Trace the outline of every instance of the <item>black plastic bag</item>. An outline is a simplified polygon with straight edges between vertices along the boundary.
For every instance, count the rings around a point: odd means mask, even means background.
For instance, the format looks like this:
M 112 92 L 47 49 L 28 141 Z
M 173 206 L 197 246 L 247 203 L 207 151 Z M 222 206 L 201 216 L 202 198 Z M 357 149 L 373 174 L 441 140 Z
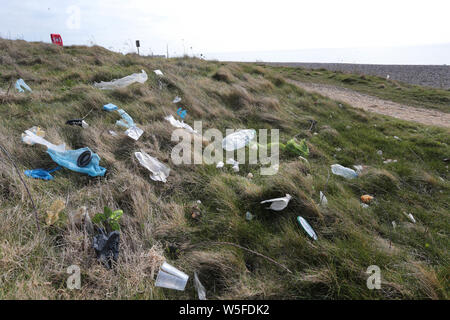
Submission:
M 117 230 L 110 233 L 106 237 L 104 230 L 100 229 L 101 233 L 95 236 L 93 240 L 93 247 L 96 252 L 97 258 L 106 268 L 111 269 L 114 264 L 118 260 L 119 250 L 120 234 Z

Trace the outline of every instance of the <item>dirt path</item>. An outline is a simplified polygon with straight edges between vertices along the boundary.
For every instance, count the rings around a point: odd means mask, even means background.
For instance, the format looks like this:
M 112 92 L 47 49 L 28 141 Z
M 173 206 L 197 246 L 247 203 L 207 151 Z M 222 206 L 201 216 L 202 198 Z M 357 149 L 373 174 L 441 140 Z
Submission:
M 344 88 L 328 85 L 312 83 L 306 83 L 293 80 L 289 80 L 287 81 L 298 86 L 309 92 L 315 92 L 332 99 L 344 102 L 361 109 L 405 120 L 418 122 L 427 125 L 433 125 L 443 127 L 450 128 L 450 113 L 445 113 L 435 110 L 418 108 L 400 104 L 392 101 L 385 100 Z

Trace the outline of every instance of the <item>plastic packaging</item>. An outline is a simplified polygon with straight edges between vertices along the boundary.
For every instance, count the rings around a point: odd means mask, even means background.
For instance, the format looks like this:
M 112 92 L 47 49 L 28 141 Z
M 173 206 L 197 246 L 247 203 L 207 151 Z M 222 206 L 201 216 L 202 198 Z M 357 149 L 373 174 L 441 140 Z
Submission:
M 103 106 L 103 110 L 110 112 L 116 110 L 118 110 L 118 107 L 115 105 L 111 103 L 109 103 Z
M 319 202 L 321 206 L 326 207 L 328 203 L 326 196 L 324 195 L 322 191 L 320 191 L 320 202 Z
M 122 109 L 119 109 L 118 112 L 121 115 L 122 119 L 123 120 L 118 120 L 116 123 L 117 125 L 122 126 L 126 128 L 130 128 L 134 126 L 135 126 L 133 119 Z
M 189 276 L 183 272 L 177 269 L 168 263 L 164 262 L 159 271 L 156 281 L 155 286 L 184 291 L 186 285 L 189 278 Z
M 244 129 L 246 130 L 241 130 L 228 135 L 222 141 L 222 147 L 227 151 L 233 151 L 244 147 L 248 145 L 256 136 L 256 130 L 252 129 Z
M 24 92 L 23 88 L 25 88 L 27 91 L 32 92 L 31 88 L 28 86 L 22 78 L 21 78 L 17 80 L 15 85 L 16 89 L 20 92 Z
M 43 137 L 45 136 L 45 132 L 39 129 L 41 128 L 37 127 L 33 127 L 28 130 L 27 129 L 23 135 L 22 133 L 22 141 L 25 143 L 30 145 L 39 144 L 46 146 L 49 150 L 61 151 L 61 152 L 65 151 L 65 144 L 58 145 L 58 146 L 53 144 L 49 142 L 45 139 Z
M 157 160 L 156 158 L 152 157 L 143 151 L 139 152 L 135 152 L 135 156 L 138 160 L 141 165 L 151 172 L 150 178 L 155 181 L 160 181 L 165 183 L 170 173 L 170 169 L 165 165 Z
M 173 103 L 176 103 L 174 104 L 181 102 L 182 99 L 178 96 L 176 96 L 173 101 Z
M 221 161 L 219 161 L 216 166 L 216 168 L 223 168 L 224 167 L 224 163 Z
M 347 179 L 352 179 L 358 177 L 358 174 L 352 169 L 345 167 L 342 166 L 338 164 L 334 164 L 330 166 L 333 174 L 341 176 Z
M 106 169 L 98 165 L 100 160 L 98 155 L 92 152 L 89 148 L 85 147 L 77 150 L 70 150 L 61 152 L 53 149 L 48 149 L 47 152 L 53 160 L 55 162 L 61 166 L 73 171 L 87 174 L 93 177 L 100 176 L 104 176 Z M 88 164 L 86 162 L 89 157 Z
M 66 124 L 71 125 L 75 125 L 85 128 L 89 127 L 89 125 L 82 119 L 72 119 L 74 120 L 70 120 L 66 121 Z
M 298 215 L 297 220 L 298 222 L 307 233 L 309 236 L 315 240 L 318 240 L 318 238 L 315 232 L 309 224 L 303 217 L 299 216 Z
M 367 195 L 362 195 L 361 197 L 361 201 L 364 203 L 369 204 L 374 198 L 373 196 Z
M 249 212 L 247 210 L 245 217 L 247 221 L 251 221 L 252 220 L 254 216 Z
M 165 120 L 169 121 L 172 126 L 179 128 L 183 128 L 192 133 L 197 133 L 197 131 L 195 130 L 190 126 L 182 121 L 176 120 L 172 115 L 165 117 Z
M 120 233 L 116 231 L 111 232 L 107 237 L 101 229 L 101 233 L 95 236 L 93 240 L 93 247 L 95 250 L 98 260 L 103 263 L 106 268 L 110 269 L 113 267 L 113 263 L 117 262 L 119 253 Z
M 194 285 L 197 290 L 197 292 L 199 300 L 206 300 L 206 291 L 204 287 L 201 283 L 198 277 L 197 272 L 194 272 Z
M 42 169 L 26 170 L 24 172 L 25 175 L 32 178 L 40 179 L 48 181 L 54 179 L 52 175 L 50 174 L 53 172 L 61 169 L 61 167 L 56 167 L 55 169 L 49 170 Z
M 159 76 L 163 76 L 163 74 L 161 70 L 157 69 L 158 70 L 154 70 L 154 73 Z
M 94 87 L 104 90 L 108 90 L 126 87 L 131 84 L 136 82 L 143 83 L 147 81 L 148 77 L 145 71 L 143 69 L 141 73 L 135 73 L 120 79 L 116 79 L 109 82 L 106 82 L 94 83 Z
M 144 131 L 141 129 L 135 126 L 131 127 L 125 131 L 125 134 L 129 135 L 128 136 L 136 141 L 138 140 L 143 133 Z
M 266 208 L 276 211 L 280 211 L 286 208 L 292 196 L 288 194 L 284 197 L 267 200 L 261 202 L 261 204 L 267 203 L 271 203 L 270 207 Z

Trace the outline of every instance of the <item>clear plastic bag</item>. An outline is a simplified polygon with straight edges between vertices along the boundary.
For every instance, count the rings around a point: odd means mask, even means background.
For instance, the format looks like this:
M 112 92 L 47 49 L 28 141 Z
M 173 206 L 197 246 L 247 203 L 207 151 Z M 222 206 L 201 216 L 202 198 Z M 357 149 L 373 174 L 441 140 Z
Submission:
M 227 151 L 233 151 L 242 148 L 246 146 L 255 138 L 256 134 L 256 130 L 252 129 L 244 129 L 246 130 L 241 130 L 228 135 L 222 141 L 222 147 Z
M 157 160 L 156 158 L 152 157 L 143 151 L 139 152 L 135 152 L 135 156 L 138 160 L 141 165 L 151 172 L 150 178 L 155 181 L 160 181 L 165 183 L 170 173 L 170 169 L 165 165 Z
M 184 291 L 186 285 L 189 278 L 189 276 L 183 272 L 177 269 L 168 263 L 164 262 L 159 271 L 156 281 L 155 286 Z
M 183 128 L 192 133 L 198 133 L 192 127 L 185 123 L 175 119 L 172 114 L 169 116 L 165 117 L 165 120 L 169 121 L 172 126 L 179 128 Z
M 45 139 L 43 137 L 45 136 L 45 132 L 43 131 L 38 127 L 33 127 L 27 130 L 26 130 L 24 134 L 22 134 L 22 141 L 25 143 L 30 145 L 39 144 L 46 146 L 49 150 L 54 150 L 62 152 L 66 150 L 65 144 L 57 145 L 55 145 L 49 142 Z
M 126 87 L 130 85 L 135 82 L 142 83 L 146 82 L 148 79 L 148 77 L 145 71 L 143 69 L 141 73 L 135 73 L 125 77 L 107 82 L 94 83 L 94 87 L 104 90 L 109 90 Z
M 332 172 L 333 174 L 341 176 L 347 179 L 352 179 L 358 177 L 358 175 L 356 171 L 352 169 L 348 168 L 338 164 L 333 164 L 331 167 Z

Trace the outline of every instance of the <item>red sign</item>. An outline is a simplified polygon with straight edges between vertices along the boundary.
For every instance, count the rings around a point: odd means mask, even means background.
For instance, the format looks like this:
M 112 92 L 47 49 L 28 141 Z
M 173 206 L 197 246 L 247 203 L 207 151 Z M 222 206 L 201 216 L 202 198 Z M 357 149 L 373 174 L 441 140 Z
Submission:
M 52 43 L 60 46 L 63 46 L 63 42 L 61 36 L 58 34 L 50 34 Z

